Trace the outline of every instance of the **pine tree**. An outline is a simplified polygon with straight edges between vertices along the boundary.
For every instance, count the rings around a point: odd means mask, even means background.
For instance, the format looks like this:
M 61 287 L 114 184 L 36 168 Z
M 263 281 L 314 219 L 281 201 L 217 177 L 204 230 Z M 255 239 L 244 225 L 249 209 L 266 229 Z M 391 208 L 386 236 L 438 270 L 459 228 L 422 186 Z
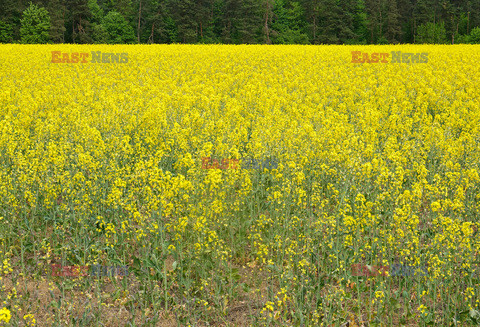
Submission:
M 65 43 L 65 32 L 66 30 L 65 25 L 66 7 L 65 0 L 51 0 L 49 3 L 48 10 L 50 14 L 51 20 L 51 27 L 50 32 L 51 38 L 54 43 Z
M 282 44 L 305 44 L 309 42 L 308 37 L 305 31 L 304 20 L 305 22 L 303 7 L 301 7 L 300 3 L 296 1 L 276 0 L 274 10 L 274 18 L 272 24 L 272 37 L 273 43 Z
M 319 21 L 321 5 L 321 0 L 302 0 L 302 7 L 304 8 L 305 12 L 306 26 L 307 32 L 309 36 L 310 42 L 314 44 L 319 44 Z
M 354 26 L 353 26 L 355 14 L 357 9 L 357 0 L 345 0 L 343 1 L 339 1 L 339 7 L 340 11 L 339 12 L 337 34 L 341 43 L 352 42 L 358 36 L 354 32 Z
M 73 43 L 92 43 L 91 31 L 90 26 L 90 20 L 92 16 L 88 4 L 88 0 L 70 0 L 68 5 L 69 13 L 69 18 L 70 32 L 67 28 L 67 33 L 72 32 L 68 35 Z
M 264 13 L 264 19 L 263 17 L 264 23 L 263 30 L 265 41 L 266 44 L 270 44 L 272 43 L 270 34 L 271 32 L 271 27 L 273 16 L 273 7 L 274 3 L 273 0 L 263 0 L 262 5 L 262 6 Z
M 353 21 L 354 3 L 350 0 L 339 2 L 335 0 L 321 0 L 319 8 L 319 21 L 320 33 L 318 41 L 321 43 L 330 44 L 338 44 L 355 38 L 355 34 L 353 32 Z
M 263 38 L 264 10 L 262 6 L 262 2 L 255 0 L 226 0 L 225 3 L 222 24 L 223 25 L 221 38 L 223 42 L 230 43 L 259 43 L 263 42 Z
M 119 13 L 128 21 L 132 19 L 136 13 L 132 1 L 133 0 L 109 0 L 106 4 L 106 12 L 114 11 Z
M 414 26 L 412 16 L 413 18 L 413 13 L 414 5 L 413 1 L 409 0 L 397 0 L 397 5 L 399 16 L 398 20 L 401 27 L 401 31 L 400 40 L 401 43 L 414 43 Z
M 374 44 L 380 42 L 381 44 L 384 38 L 383 33 L 383 29 L 385 13 L 383 8 L 384 2 L 383 0 L 366 0 L 366 6 L 367 12 L 369 19 L 368 26 L 369 34 L 369 42 Z
M 137 24 L 137 34 L 138 32 L 138 19 L 140 22 L 140 42 L 153 43 L 168 43 L 177 42 L 177 28 L 176 23 L 171 13 L 172 4 L 166 0 L 142 0 L 142 4 L 141 17 L 136 16 Z M 138 41 L 138 34 L 137 39 Z
M 11 24 L 5 22 L 0 20 L 0 43 L 9 43 L 13 42 L 13 36 L 12 29 L 13 31 Z
M 387 18 L 386 37 L 389 43 L 398 43 L 401 37 L 401 28 L 399 20 L 400 16 L 397 6 L 397 0 L 389 0 L 388 5 L 387 14 Z
M 9 34 L 13 40 L 20 40 L 20 31 L 22 14 L 24 10 L 28 7 L 27 0 L 0 0 L 0 8 L 1 18 L 9 32 Z
M 470 33 L 472 29 L 476 27 L 480 27 L 480 0 L 473 0 L 468 3 L 467 16 L 468 22 L 467 33 Z
M 195 22 L 196 11 L 195 0 L 174 0 L 172 8 L 174 18 L 177 26 L 178 32 L 178 37 L 180 42 L 185 43 L 196 43 L 198 40 L 198 27 L 197 22 Z
M 364 0 L 359 0 L 355 2 L 355 7 L 353 11 L 353 31 L 355 35 L 355 38 L 352 43 L 366 44 L 368 37 L 368 19 Z

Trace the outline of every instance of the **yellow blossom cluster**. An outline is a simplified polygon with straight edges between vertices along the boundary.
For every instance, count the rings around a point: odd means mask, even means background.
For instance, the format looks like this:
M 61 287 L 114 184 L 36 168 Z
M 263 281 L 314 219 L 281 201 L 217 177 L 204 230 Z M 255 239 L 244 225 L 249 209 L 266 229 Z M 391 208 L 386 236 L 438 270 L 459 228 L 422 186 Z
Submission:
M 0 45 L 0 175 L 1 273 L 10 274 L 14 255 L 16 231 L 40 228 L 45 231 L 44 239 L 36 239 L 40 233 L 24 233 L 32 246 L 21 250 L 34 252 L 43 260 L 84 258 L 89 264 L 116 258 L 150 266 L 153 276 L 165 280 L 159 292 L 166 306 L 189 294 L 209 309 L 216 306 L 220 315 L 236 292 L 252 289 L 264 295 L 261 314 L 287 325 L 330 323 L 350 314 L 342 303 L 348 298 L 363 312 L 371 304 L 387 306 L 396 301 L 401 277 L 389 277 L 379 290 L 373 277 L 351 291 L 351 264 L 361 263 L 386 266 L 396 264 L 428 267 L 428 275 L 409 282 L 413 293 L 419 292 L 415 303 L 403 302 L 423 320 L 441 306 L 445 317 L 463 310 L 479 310 L 478 278 L 473 275 L 479 259 L 480 163 L 480 53 L 478 47 L 432 45 L 358 46 L 150 45 Z M 428 63 L 351 63 L 351 51 L 428 53 Z M 202 169 L 202 157 L 228 158 L 275 158 L 279 165 L 269 169 Z M 111 53 L 128 53 L 128 63 L 52 63 L 53 51 L 65 53 L 101 51 Z M 24 315 L 25 324 L 35 324 L 34 315 Z M 375 314 L 396 315 L 397 309 L 379 311 Z M 11 312 L 2 308 L 0 319 L 6 320 Z M 176 263 L 174 268 L 166 269 L 167 257 Z M 434 284 L 439 293 L 430 291 Z

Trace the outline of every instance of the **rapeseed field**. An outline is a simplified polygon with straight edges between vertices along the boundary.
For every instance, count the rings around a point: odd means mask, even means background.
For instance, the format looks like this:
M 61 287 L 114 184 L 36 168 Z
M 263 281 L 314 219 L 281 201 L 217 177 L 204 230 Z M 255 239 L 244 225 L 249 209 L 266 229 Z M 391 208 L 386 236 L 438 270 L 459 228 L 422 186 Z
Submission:
M 0 324 L 14 326 L 214 326 L 348 326 L 423 326 L 478 325 L 480 321 L 479 223 L 480 201 L 480 46 L 412 45 L 376 46 L 68 45 L 0 45 Z M 358 267 L 424 267 L 422 271 L 403 273 L 361 273 Z M 85 270 L 90 267 L 125 267 L 122 274 L 89 275 Z M 244 169 L 243 160 L 275 161 L 275 165 Z M 372 59 L 389 53 L 387 62 Z M 82 275 L 67 268 L 72 266 L 81 267 Z

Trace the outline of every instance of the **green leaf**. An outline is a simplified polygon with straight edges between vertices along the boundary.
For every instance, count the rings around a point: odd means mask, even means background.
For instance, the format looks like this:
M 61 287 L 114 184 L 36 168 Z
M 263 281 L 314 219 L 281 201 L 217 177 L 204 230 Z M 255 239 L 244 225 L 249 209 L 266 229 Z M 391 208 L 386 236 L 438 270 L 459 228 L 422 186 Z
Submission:
M 155 263 L 150 259 L 148 257 L 145 261 L 145 263 L 146 267 L 150 268 L 154 268 L 156 267 Z

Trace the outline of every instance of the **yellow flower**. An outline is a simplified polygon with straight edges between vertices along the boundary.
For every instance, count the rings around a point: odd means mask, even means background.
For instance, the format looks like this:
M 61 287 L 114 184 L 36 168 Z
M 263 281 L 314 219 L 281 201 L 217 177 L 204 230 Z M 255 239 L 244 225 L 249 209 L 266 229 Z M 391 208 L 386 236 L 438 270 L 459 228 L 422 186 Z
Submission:
M 11 319 L 11 315 L 10 311 L 6 308 L 2 308 L 1 310 L 0 308 L 0 322 L 4 322 L 9 323 L 10 319 Z
M 385 296 L 383 292 L 384 291 L 376 291 L 375 293 L 375 297 L 378 298 L 384 298 Z
M 427 309 L 427 308 L 426 306 L 422 304 L 423 305 L 420 305 L 417 309 L 418 312 L 419 310 L 422 314 L 426 314 L 425 313 Z
M 24 319 L 26 324 L 28 325 L 26 326 L 34 326 L 36 323 L 36 321 L 33 314 L 26 314 L 28 315 L 24 315 L 23 318 Z
M 440 210 L 441 208 L 441 204 L 438 201 L 432 202 L 431 206 L 432 210 L 432 211 L 436 212 Z

